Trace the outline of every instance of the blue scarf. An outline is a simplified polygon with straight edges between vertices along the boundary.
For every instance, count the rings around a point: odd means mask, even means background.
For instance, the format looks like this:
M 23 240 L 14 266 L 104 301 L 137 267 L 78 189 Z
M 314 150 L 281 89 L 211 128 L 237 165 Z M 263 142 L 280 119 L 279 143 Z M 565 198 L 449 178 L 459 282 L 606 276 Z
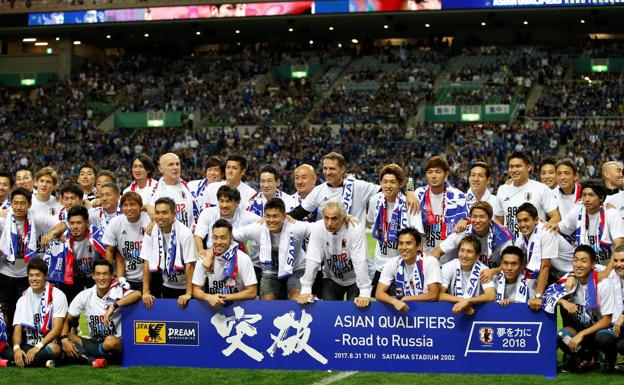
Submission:
M 447 236 L 453 232 L 455 224 L 461 220 L 468 217 L 468 212 L 464 194 L 450 185 L 448 181 L 445 181 L 445 187 L 443 201 L 443 224 L 441 234 L 441 239 L 445 240 Z M 417 195 L 421 205 L 421 213 L 423 225 L 428 226 L 438 226 L 435 224 L 431 224 L 428 220 L 428 205 L 426 201 L 427 193 L 430 192 L 430 185 L 425 188 L 419 188 Z M 432 211 L 429 216 L 433 215 Z
M 407 266 L 402 259 L 399 263 L 395 279 L 396 285 L 396 296 L 398 300 L 405 296 L 421 295 L 424 291 L 425 280 L 424 275 L 423 258 L 420 253 L 415 263 L 413 277 L 406 277 Z
M 408 219 L 407 212 L 406 198 L 404 194 L 400 193 L 397 197 L 395 206 L 390 219 L 390 223 L 388 228 L 387 213 L 387 203 L 385 199 L 379 199 L 376 207 L 377 215 L 372 232 L 372 237 L 381 243 L 388 241 L 394 244 L 398 243 L 398 232 L 402 229 L 408 227 L 407 220 Z

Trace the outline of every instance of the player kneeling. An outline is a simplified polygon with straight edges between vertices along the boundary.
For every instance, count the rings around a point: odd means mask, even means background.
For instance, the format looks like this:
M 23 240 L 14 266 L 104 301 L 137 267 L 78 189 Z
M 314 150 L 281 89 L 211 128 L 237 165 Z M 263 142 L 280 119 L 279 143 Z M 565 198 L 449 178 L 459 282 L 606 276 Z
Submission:
M 63 326 L 61 338 L 62 348 L 68 358 L 77 362 L 88 363 L 97 368 L 104 368 L 108 361 L 119 362 L 122 348 L 121 339 L 121 314 L 118 307 L 129 306 L 141 299 L 141 292 L 130 290 L 127 281 L 114 278 L 113 267 L 111 263 L 105 260 L 99 260 L 94 263 L 93 277 L 95 282 L 94 286 L 79 293 L 71 303 Z M 80 337 L 70 331 L 71 325 L 77 323 L 79 318 L 83 312 L 89 325 L 90 338 Z

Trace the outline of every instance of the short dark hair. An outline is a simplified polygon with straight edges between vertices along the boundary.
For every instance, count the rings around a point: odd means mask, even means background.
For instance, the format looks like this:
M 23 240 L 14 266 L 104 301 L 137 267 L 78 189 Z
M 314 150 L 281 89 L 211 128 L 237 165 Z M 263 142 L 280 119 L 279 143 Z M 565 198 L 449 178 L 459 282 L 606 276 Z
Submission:
M 501 262 L 504 255 L 515 255 L 519 257 L 521 263 L 523 264 L 525 263 L 524 259 L 525 259 L 523 250 L 520 248 L 516 246 L 511 245 L 506 247 L 501 251 Z
M 433 156 L 425 163 L 424 170 L 425 172 L 430 169 L 435 167 L 440 168 L 445 172 L 450 172 L 450 167 L 447 161 L 441 157 L 439 156 Z
M 88 222 L 89 220 L 89 216 L 88 209 L 82 205 L 78 205 L 73 207 L 69 209 L 67 214 L 67 218 L 68 222 L 73 216 L 81 216 L 84 220 Z
M 30 260 L 27 265 L 27 273 L 31 271 L 32 270 L 37 270 L 43 273 L 43 275 L 47 277 L 48 269 L 47 263 L 42 259 L 40 258 L 36 258 Z
M 557 163 L 556 159 L 551 157 L 547 157 L 541 161 L 539 166 L 540 172 L 542 168 L 542 167 L 546 165 L 554 165 L 556 170 Z
M 508 158 L 508 163 L 513 159 L 521 159 L 527 166 L 533 164 L 531 159 L 529 155 L 525 152 L 521 151 L 513 151 Z
M 238 154 L 231 154 L 233 155 L 229 155 L 226 160 L 226 164 L 231 161 L 239 163 L 240 167 L 243 169 L 247 169 L 247 162 L 246 158 Z
M 213 224 L 212 229 L 213 230 L 216 228 L 227 228 L 230 234 L 232 234 L 233 230 L 232 224 L 228 221 L 224 219 L 219 219 Z
M 152 177 L 155 170 L 155 166 L 152 158 L 148 155 L 144 153 L 141 153 L 134 156 L 131 161 L 131 168 L 133 163 L 137 160 L 142 164 L 147 173 L 149 178 L 151 178 Z
M 465 243 L 470 244 L 472 245 L 474 249 L 477 256 L 479 256 L 481 252 L 481 242 L 475 235 L 469 234 L 462 238 L 460 242 L 460 246 Z
M 476 161 L 472 163 L 471 163 L 469 167 L 469 171 L 473 171 L 471 170 L 476 167 L 481 167 L 485 169 L 486 177 L 489 178 L 491 177 L 491 169 L 488 163 L 481 161 Z
M 280 181 L 279 176 L 277 169 L 271 165 L 263 165 L 260 169 L 258 173 L 259 177 L 262 173 L 270 173 L 274 175 L 276 181 Z
M 397 235 L 397 239 L 399 238 L 403 235 L 411 235 L 416 241 L 416 245 L 420 245 L 422 241 L 422 238 L 420 234 L 415 228 L 411 227 L 407 227 L 400 230 Z
M 516 216 L 521 212 L 526 212 L 535 220 L 538 216 L 538 212 L 536 207 L 532 204 L 528 202 L 525 202 L 518 207 L 517 211 Z
M 109 271 L 112 275 L 114 272 L 114 268 L 112 264 L 112 263 L 105 259 L 96 259 L 93 265 L 93 271 L 95 271 L 95 268 L 98 266 L 107 266 L 109 270 Z
M 92 163 L 86 162 L 81 165 L 78 171 L 79 174 L 81 170 L 85 168 L 89 168 L 93 170 L 94 175 L 97 175 L 98 171 L 98 169 Z
M 33 171 L 29 168 L 25 166 L 21 166 L 16 169 L 15 174 L 16 174 L 21 171 L 26 171 L 32 176 L 30 177 L 34 179 L 34 175 Z
M 8 179 L 10 187 L 13 187 L 14 185 L 14 177 L 9 172 L 5 171 L 0 171 L 0 178 L 2 178 L 3 177 Z
M 322 161 L 326 160 L 327 159 L 337 161 L 339 166 L 341 167 L 345 166 L 346 162 L 344 156 L 341 154 L 337 152 L 331 152 L 322 157 Z
M 570 167 L 573 171 L 574 175 L 577 175 L 578 173 L 578 169 L 575 163 L 572 159 L 568 158 L 564 158 L 564 159 L 559 160 L 556 165 L 556 169 L 560 167 L 558 166 L 565 166 Z
M 384 165 L 380 172 L 379 177 L 381 182 L 381 179 L 386 175 L 394 175 L 399 183 L 400 186 L 402 186 L 405 180 L 405 175 L 404 171 L 399 165 L 392 163 L 390 164 Z
M 176 211 L 176 205 L 172 198 L 166 197 L 161 197 L 157 199 L 154 204 L 154 209 L 157 205 L 162 204 L 166 204 L 173 213 L 177 212 Z
M 75 195 L 81 199 L 82 199 L 83 195 L 83 191 L 82 190 L 78 184 L 72 181 L 67 181 L 69 182 L 64 183 L 61 188 L 60 191 L 60 197 L 62 198 L 65 193 L 70 193 Z
M 240 202 L 241 198 L 240 193 L 236 188 L 226 185 L 222 185 L 217 191 L 217 199 L 219 199 L 223 197 L 229 200 L 232 200 L 236 202 Z
M 111 182 L 116 184 L 117 180 L 116 176 L 112 171 L 108 170 L 102 170 L 98 172 L 96 176 L 96 180 L 101 177 L 104 176 L 110 178 Z
M 470 209 L 470 214 L 472 215 L 473 210 L 479 209 L 485 211 L 488 216 L 489 219 L 492 219 L 493 215 L 493 209 L 489 202 L 485 201 L 478 201 L 474 203 Z
M 28 190 L 22 187 L 18 187 L 12 191 L 10 195 L 11 201 L 13 201 L 14 197 L 18 195 L 21 195 L 25 197 L 30 204 L 32 201 L 32 193 Z
M 136 202 L 139 206 L 143 207 L 143 201 L 141 195 L 135 192 L 129 191 L 128 191 L 121 196 L 120 201 L 120 206 L 123 206 L 124 202 L 128 201 L 132 201 Z
M 285 205 L 282 199 L 278 198 L 271 198 L 265 203 L 264 208 L 265 213 L 267 209 L 278 209 L 280 212 L 285 213 L 286 211 Z
M 219 166 L 222 174 L 225 172 L 225 163 L 221 157 L 215 156 L 210 156 L 206 161 L 206 169 L 214 167 Z
M 591 179 L 584 181 L 581 185 L 581 194 L 584 189 L 588 188 L 592 189 L 595 194 L 599 196 L 603 202 L 606 198 L 607 194 L 605 185 L 604 185 L 603 181 L 596 179 Z
M 576 247 L 574 251 L 574 255 L 575 255 L 579 252 L 584 252 L 588 254 L 593 262 L 597 262 L 598 258 L 596 251 L 590 246 L 588 245 L 580 245 Z

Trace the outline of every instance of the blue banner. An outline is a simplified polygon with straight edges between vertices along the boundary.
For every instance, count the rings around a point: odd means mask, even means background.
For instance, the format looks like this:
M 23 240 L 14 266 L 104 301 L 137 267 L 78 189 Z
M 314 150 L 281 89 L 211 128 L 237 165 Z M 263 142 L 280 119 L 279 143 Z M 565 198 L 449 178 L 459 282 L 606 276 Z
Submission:
M 408 313 L 398 313 L 393 308 L 377 302 L 363 310 L 348 302 L 320 301 L 304 307 L 293 301 L 252 301 L 238 302 L 216 311 L 205 303 L 193 300 L 186 309 L 180 311 L 175 300 L 157 300 L 153 309 L 148 311 L 141 303 L 122 310 L 123 350 L 123 366 L 175 366 L 224 368 L 310 370 L 350 370 L 396 372 L 521 374 L 539 374 L 553 378 L 556 373 L 556 318 L 543 312 L 531 312 L 525 304 L 513 304 L 503 309 L 497 304 L 487 304 L 479 307 L 475 316 L 456 316 L 451 313 L 451 303 L 410 303 Z

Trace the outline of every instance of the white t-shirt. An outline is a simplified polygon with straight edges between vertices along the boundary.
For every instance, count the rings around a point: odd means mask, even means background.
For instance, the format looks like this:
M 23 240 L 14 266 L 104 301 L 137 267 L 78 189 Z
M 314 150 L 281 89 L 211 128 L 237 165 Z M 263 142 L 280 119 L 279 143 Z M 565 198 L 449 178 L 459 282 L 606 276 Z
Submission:
M 561 190 L 559 186 L 556 186 L 553 190 L 557 203 L 559 211 L 561 218 L 563 218 L 571 211 L 575 211 L 578 207 L 582 206 L 582 202 L 580 199 L 576 203 L 576 186 L 571 194 L 565 195 Z
M 455 259 L 441 266 L 441 286 L 447 289 L 446 293 L 453 295 L 455 288 L 455 278 L 456 270 L 461 267 L 459 259 Z M 462 289 L 464 293 L 468 290 L 470 275 L 472 271 L 472 267 L 470 271 L 465 271 L 461 270 L 461 281 Z M 495 283 L 491 280 L 488 282 L 483 284 L 480 282 L 477 283 L 478 287 L 477 293 L 474 295 L 477 296 L 483 294 L 486 289 L 495 288 Z
M 38 198 L 33 194 L 30 210 L 32 212 L 37 214 L 35 215 L 41 215 L 58 216 L 59 213 L 63 206 L 54 196 L 50 196 L 48 200 L 44 202 L 37 199 Z
M 181 182 L 175 185 L 169 185 L 162 181 L 163 186 L 159 186 L 157 190 L 152 194 L 147 203 L 149 205 L 153 206 L 158 198 L 163 197 L 168 197 L 175 201 L 176 207 L 176 219 L 183 223 L 187 227 L 192 229 L 196 223 L 193 214 L 193 197 L 188 189 L 184 187 Z
M 148 203 L 153 192 L 154 185 L 158 182 L 155 180 L 150 178 L 147 182 L 144 188 L 141 188 L 137 186 L 132 190 L 133 185 L 132 184 L 124 189 L 122 194 L 133 191 L 137 193 L 141 196 L 143 205 L 148 204 Z
M 427 223 L 423 223 L 424 234 L 423 245 L 423 250 L 425 254 L 430 254 L 442 241 L 441 226 L 444 221 L 443 218 L 443 199 L 445 195 L 444 192 L 437 194 L 431 192 L 430 195 L 432 209 L 434 216 L 436 222 L 432 225 L 428 225 Z M 421 190 L 424 191 L 425 187 L 420 187 L 417 191 Z M 441 257 L 441 263 L 447 258 Z
M 291 232 L 295 242 L 295 258 L 293 267 L 293 271 L 301 270 L 305 269 L 305 262 L 304 253 L 302 247 L 304 241 L 310 234 L 312 224 L 304 222 L 298 221 L 287 226 Z M 282 231 L 278 234 L 271 233 L 272 260 L 272 264 L 260 264 L 259 255 L 254 255 L 252 259 L 255 265 L 260 266 L 265 273 L 278 274 L 279 248 L 282 243 L 282 237 L 288 237 L 288 232 Z M 234 238 L 241 243 L 252 241 L 258 244 L 258 253 L 259 251 L 259 243 L 266 225 L 257 223 L 253 223 L 233 230 L 233 234 Z M 287 253 L 288 251 L 282 251 Z
M 556 271 L 556 275 L 560 277 L 565 273 L 572 271 L 572 261 L 574 253 L 574 247 L 567 242 L 560 234 L 544 229 L 542 223 L 537 223 L 539 235 L 532 233 L 526 244 L 523 242 L 524 236 L 522 235 L 514 240 L 514 245 L 522 249 L 525 254 L 527 265 L 531 258 L 527 249 L 534 237 L 541 236 L 540 246 L 541 244 L 541 259 L 550 259 L 551 267 L 550 273 L 553 274 L 553 267 Z M 529 283 L 529 290 L 534 290 L 534 283 Z
M 226 181 L 212 183 L 207 186 L 205 191 L 205 202 L 210 206 L 217 206 L 218 204 L 217 192 L 220 187 L 226 184 Z M 252 196 L 256 194 L 255 190 L 245 183 L 241 181 L 239 185 L 235 188 L 239 191 L 241 198 L 239 205 L 239 207 L 244 210 L 247 203 Z
M 470 224 L 465 231 L 461 233 L 456 233 L 454 232 L 445 240 L 440 243 L 440 247 L 444 254 L 440 259 L 440 263 L 443 264 L 458 257 L 459 246 L 462 239 L 471 233 L 472 227 Z M 488 235 L 481 237 L 475 235 L 479 240 L 481 244 L 481 251 L 479 260 L 485 264 L 490 268 L 498 267 L 500 263 L 501 252 L 504 248 L 513 244 L 511 239 L 503 244 L 502 246 L 494 250 L 491 255 L 487 255 L 488 247 Z
M 185 265 L 188 263 L 194 263 L 197 259 L 197 251 L 193 235 L 189 229 L 185 226 L 179 226 L 176 235 L 178 242 L 176 253 L 182 253 L 181 260 Z M 186 289 L 186 284 L 185 269 L 171 273 L 168 272 L 167 269 L 163 269 L 162 272 L 163 282 L 163 286 L 174 289 Z M 146 239 L 149 243 L 150 236 L 146 234 L 143 241 L 142 247 L 141 258 L 148 262 L 149 256 L 144 254 L 150 249 L 146 247 Z M 164 244 L 167 248 L 170 241 L 171 233 L 163 233 L 164 237 Z M 171 256 L 167 256 L 167 262 Z M 169 266 L 166 262 L 164 266 Z M 152 231 L 156 231 L 155 227 Z
M 23 245 L 24 222 L 16 219 L 18 238 L 18 251 L 14 262 L 9 262 L 5 256 L 0 256 L 0 274 L 15 278 L 27 277 L 27 263 L 24 262 Z M 46 234 L 51 231 L 54 226 L 59 223 L 58 216 L 42 215 L 38 215 L 29 210 L 28 216 L 31 226 L 34 226 L 35 232 L 37 236 L 37 253 L 39 257 L 42 257 L 45 250 L 39 246 L 41 238 Z M 9 220 L 8 216 L 5 218 L 0 218 L 0 228 L 4 228 L 5 221 Z M 3 232 L 2 237 L 11 237 Z
M 381 243 L 376 239 L 375 254 L 375 267 L 377 271 L 382 271 L 389 260 L 390 260 L 399 255 L 398 248 L 398 242 L 388 241 Z M 380 201 L 383 202 L 384 198 L 383 192 L 378 192 L 372 196 L 369 202 L 367 213 L 367 221 L 374 224 L 379 212 L 378 205 Z M 424 234 L 421 214 L 411 215 L 408 210 L 406 226 L 415 228 L 420 234 Z M 395 202 L 389 202 L 386 211 L 386 217 L 388 225 L 391 223 L 393 211 L 395 207 Z
M 19 298 L 17 302 L 15 313 L 13 320 L 13 326 L 18 325 L 31 325 L 35 328 L 23 327 L 26 339 L 21 342 L 34 346 L 46 336 L 40 332 L 40 311 L 41 307 L 45 302 L 45 288 L 41 293 L 35 296 L 35 301 L 27 301 L 26 293 Z M 51 317 L 64 319 L 68 310 L 67 300 L 65 294 L 59 289 L 55 287 L 52 290 L 52 298 Z M 34 319 L 26 319 L 30 315 L 34 315 Z M 26 308 L 26 306 L 31 306 L 30 312 Z
M 619 212 L 615 209 L 605 209 L 605 219 L 607 231 L 602 234 L 602 240 L 598 239 L 598 229 L 600 221 L 600 212 L 588 216 L 589 218 L 589 225 L 587 233 L 587 241 L 590 243 L 585 243 L 585 240 L 581 240 L 581 244 L 587 244 L 597 251 L 598 260 L 600 264 L 606 266 L 610 262 L 612 251 L 612 247 L 604 249 L 599 246 L 601 241 L 613 244 L 616 239 L 624 237 L 624 222 L 619 216 Z M 579 205 L 575 209 L 566 215 L 559 224 L 560 232 L 573 237 L 577 228 L 579 211 L 584 207 Z M 581 225 L 585 225 L 583 219 Z
M 107 212 L 104 208 L 100 207 L 93 207 L 89 209 L 89 223 L 105 232 L 108 226 L 112 219 L 116 217 L 121 215 L 121 211 L 119 208 L 112 214 Z
M 368 270 L 367 245 L 365 239 L 364 224 L 347 226 L 343 224 L 337 233 L 331 233 L 326 230 L 323 221 L 318 221 L 312 225 L 310 237 L 306 255 L 306 266 L 304 275 L 301 279 L 301 294 L 310 294 L 318 269 L 323 261 L 323 276 L 342 286 L 349 286 L 356 283 L 360 291 L 360 297 L 371 297 L 371 283 Z
M 139 220 L 134 223 L 130 223 L 125 215 L 118 216 L 112 219 L 103 237 L 102 242 L 106 245 L 115 247 L 120 253 L 125 261 L 125 277 L 128 281 L 137 282 L 141 282 L 143 275 L 143 259 L 140 258 L 140 253 L 146 226 L 147 227 L 151 221 L 148 213 L 142 212 Z
M 576 317 L 582 326 L 589 327 L 598 321 L 603 316 L 611 314 L 616 317 L 620 317 L 614 313 L 615 307 L 615 296 L 613 284 L 609 279 L 604 279 L 598 283 L 597 292 L 598 290 L 598 299 L 600 306 L 596 309 L 589 309 L 583 308 L 583 311 L 577 312 Z M 579 286 L 568 300 L 571 302 L 584 307 L 587 302 L 587 297 L 588 285 L 581 285 L 579 282 Z
M 214 260 L 213 272 L 207 272 L 200 262 L 196 263 L 192 281 L 193 285 L 201 286 L 207 294 L 228 294 L 237 293 L 243 291 L 247 286 L 256 285 L 257 281 L 253 265 L 249 256 L 240 250 L 238 250 L 237 258 L 238 268 L 238 274 L 233 286 L 228 286 L 228 278 L 223 276 L 225 265 L 225 261 L 217 257 Z
M 295 197 L 286 193 L 282 191 L 279 198 L 284 202 L 286 212 L 289 212 L 298 206 L 299 204 Z M 245 204 L 245 210 L 250 211 L 253 201 L 257 198 L 257 194 L 254 194 Z M 262 209 L 268 200 L 263 194 L 262 197 Z
M 612 205 L 618 210 L 620 214 L 620 218 L 624 218 L 624 190 L 620 190 L 617 194 L 608 195 L 605 200 L 604 203 L 606 207 L 607 203 Z
M 75 241 L 73 249 L 75 258 L 74 267 L 74 276 L 82 278 L 91 278 L 92 276 L 95 261 L 103 258 L 93 247 L 87 238 L 80 241 Z
M 221 219 L 219 206 L 205 208 L 199 216 L 195 230 L 194 235 L 204 239 L 207 247 L 210 247 L 212 243 L 211 237 L 212 227 L 217 220 Z M 234 229 L 236 229 L 253 223 L 257 223 L 262 218 L 257 215 L 237 207 L 236 211 L 232 220 L 228 220 Z
M 343 202 L 343 189 L 344 185 L 339 187 L 330 187 L 326 182 L 314 187 L 301 204 L 302 208 L 308 212 L 312 212 L 318 209 L 317 216 L 317 220 L 322 219 L 322 210 L 320 210 L 325 202 L 332 201 Z M 353 189 L 351 209 L 349 214 L 357 218 L 361 223 L 365 223 L 366 217 L 366 206 L 373 195 L 380 191 L 380 186 L 376 184 L 371 183 L 357 179 L 353 181 Z
M 97 295 L 97 286 L 95 285 L 80 292 L 71 303 L 67 312 L 77 319 L 84 312 L 89 330 L 89 334 L 92 340 L 97 343 L 103 342 L 106 337 L 110 335 L 118 337 L 121 337 L 121 310 L 115 310 L 109 320 L 108 328 L 103 322 L 103 317 L 109 306 L 116 302 L 109 297 L 105 300 Z M 129 290 L 124 293 L 124 297 L 133 291 Z
M 536 208 L 540 219 L 545 220 L 547 213 L 557 209 L 557 201 L 552 191 L 544 184 L 533 180 L 529 180 L 524 185 L 517 187 L 510 184 L 504 184 L 500 186 L 497 193 L 498 211 L 503 213 L 505 227 L 511 232 L 515 239 L 520 236 L 520 232 L 517 226 L 517 210 L 520 205 L 527 202 L 533 204 Z
M 440 266 L 436 258 L 428 256 L 424 256 L 423 259 L 424 281 L 423 292 L 428 293 L 428 285 L 437 283 L 441 283 L 441 277 Z M 379 282 L 385 285 L 390 286 L 396 279 L 397 271 L 402 259 L 399 255 L 390 259 L 384 266 L 379 279 Z M 406 265 L 406 277 L 410 277 L 413 280 L 416 264 Z
M 473 189 L 469 189 L 465 194 L 466 198 L 467 209 L 469 213 L 473 205 L 478 201 L 484 201 L 490 204 L 493 210 L 493 216 L 503 216 L 503 213 L 498 204 L 496 195 L 491 194 L 487 188 L 484 193 L 484 194 L 480 200 L 477 200 L 476 196 L 472 190 Z

